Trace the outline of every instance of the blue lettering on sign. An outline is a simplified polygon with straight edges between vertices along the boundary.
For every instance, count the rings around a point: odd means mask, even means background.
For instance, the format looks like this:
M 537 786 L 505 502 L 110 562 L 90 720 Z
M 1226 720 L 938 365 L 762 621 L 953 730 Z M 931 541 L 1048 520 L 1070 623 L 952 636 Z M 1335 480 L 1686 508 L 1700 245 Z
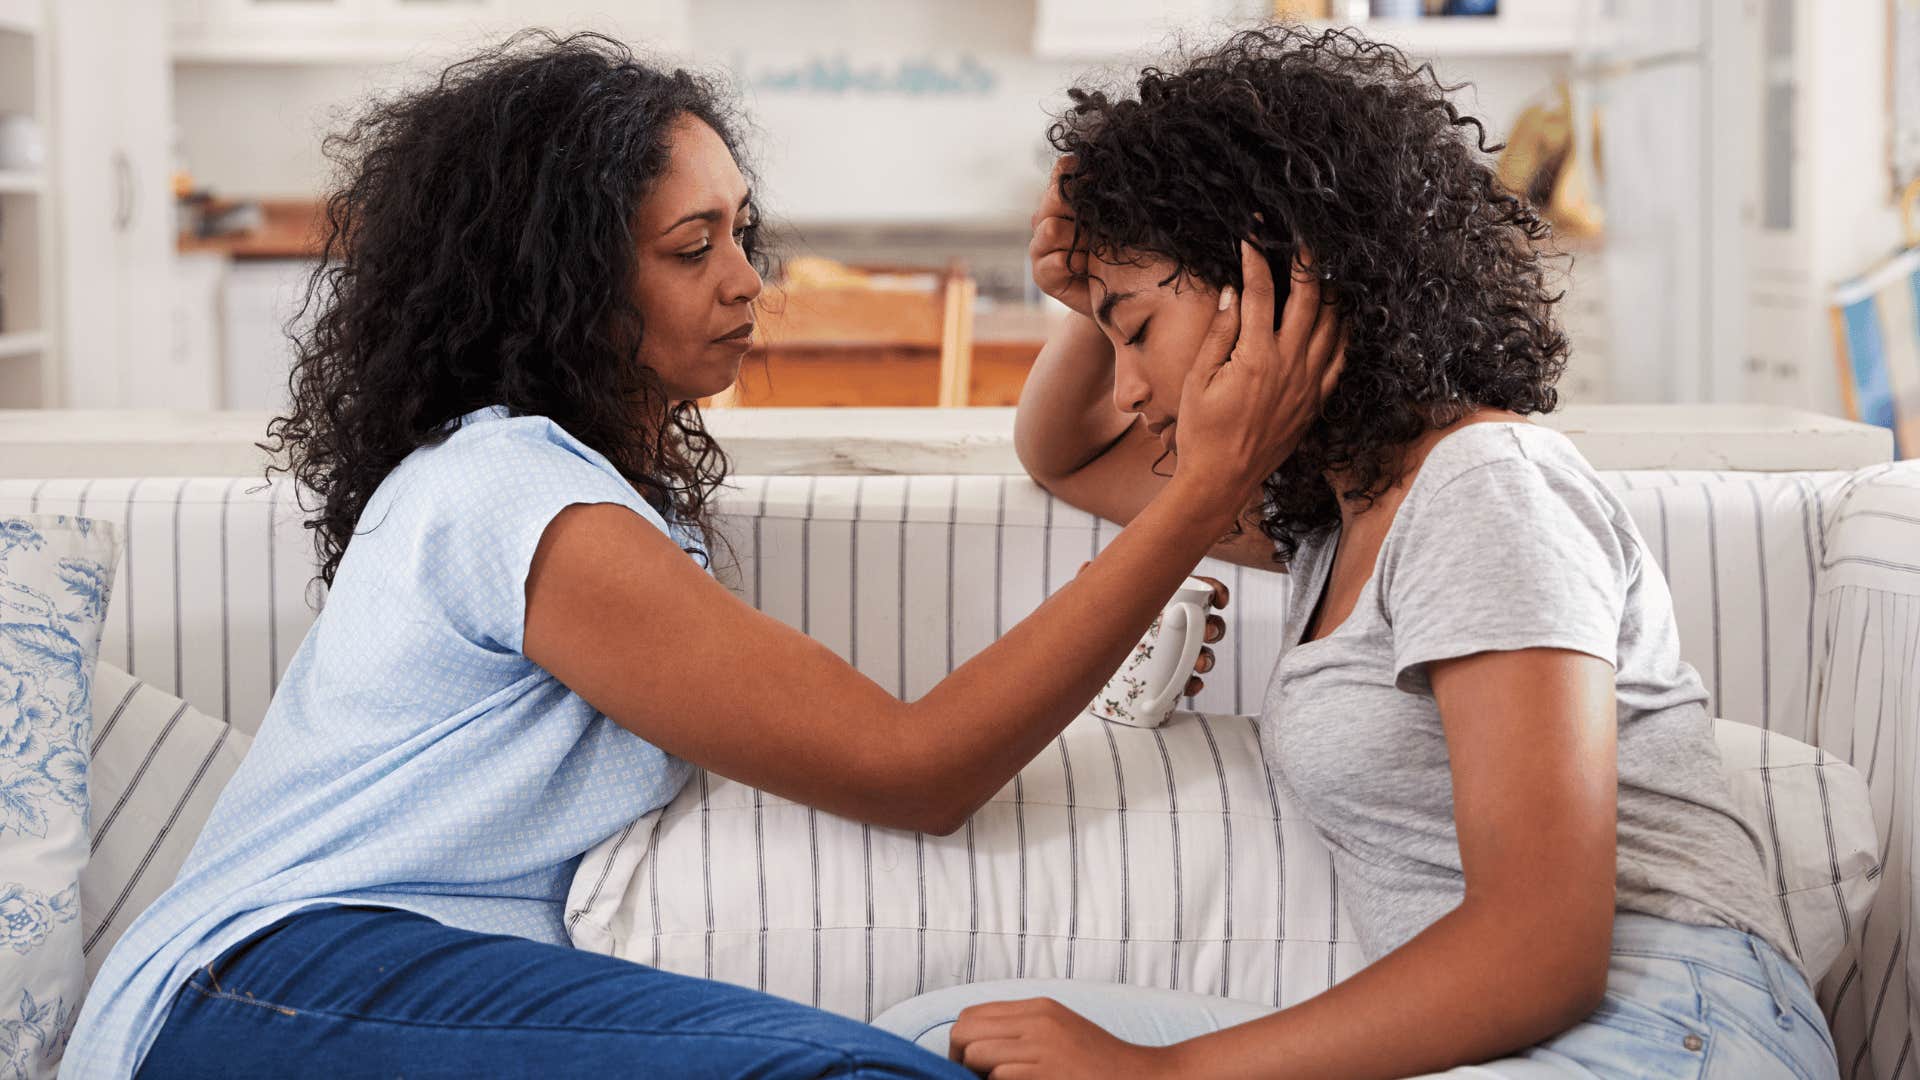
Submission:
M 760 92 L 829 95 L 894 95 L 912 97 L 982 97 L 990 95 L 1000 82 L 997 74 L 969 55 L 945 65 L 930 58 L 911 58 L 896 62 L 855 63 L 843 55 L 810 58 L 790 65 L 763 65 L 752 70 L 747 81 Z M 735 64 L 737 70 L 747 65 Z

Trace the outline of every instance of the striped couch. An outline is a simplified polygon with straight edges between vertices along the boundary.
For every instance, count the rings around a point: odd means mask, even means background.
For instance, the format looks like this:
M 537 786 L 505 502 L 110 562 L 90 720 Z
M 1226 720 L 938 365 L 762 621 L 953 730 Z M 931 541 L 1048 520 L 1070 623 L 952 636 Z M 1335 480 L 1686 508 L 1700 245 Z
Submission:
M 1866 776 L 1883 849 L 1878 897 L 1819 991 L 1840 1047 L 1843 1076 L 1920 1077 L 1912 1040 L 1920 1025 L 1920 969 L 1908 966 L 1912 939 L 1919 930 L 1911 818 L 1920 752 L 1920 466 L 1906 463 L 1846 473 L 1619 472 L 1604 474 L 1629 507 L 1671 583 L 1686 657 L 1703 674 L 1716 714 L 1790 735 L 1850 762 Z M 824 641 L 874 679 L 906 697 L 921 694 L 1067 580 L 1116 530 L 1050 498 L 1022 478 L 926 476 L 739 477 L 723 508 L 735 561 L 721 559 L 723 576 L 751 603 Z M 125 545 L 100 658 L 247 734 L 257 728 L 278 678 L 315 614 L 311 550 L 291 488 L 250 478 L 0 480 L 0 513 L 73 513 L 120 522 Z M 1235 592 L 1216 668 L 1192 708 L 1219 714 L 1257 712 L 1276 645 L 1285 577 L 1214 565 Z M 171 786 L 159 812 L 118 823 L 149 877 L 159 841 L 138 843 L 138 832 L 164 833 L 189 801 L 204 803 L 209 793 L 191 791 L 194 760 L 142 769 L 146 786 Z M 95 850 L 95 889 L 124 899 L 135 892 L 134 866 Z M 110 925 L 88 927 L 92 968 L 139 905 L 126 903 Z M 165 759 L 163 730 L 145 760 Z

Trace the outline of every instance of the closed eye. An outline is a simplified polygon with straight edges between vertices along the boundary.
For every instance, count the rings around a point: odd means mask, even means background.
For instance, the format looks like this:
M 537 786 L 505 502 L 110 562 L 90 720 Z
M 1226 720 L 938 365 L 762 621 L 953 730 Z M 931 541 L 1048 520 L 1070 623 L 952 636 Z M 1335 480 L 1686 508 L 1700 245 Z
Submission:
M 1139 346 L 1144 340 L 1151 322 L 1151 317 L 1143 321 L 1138 330 L 1130 337 L 1124 341 L 1124 345 L 1131 347 Z

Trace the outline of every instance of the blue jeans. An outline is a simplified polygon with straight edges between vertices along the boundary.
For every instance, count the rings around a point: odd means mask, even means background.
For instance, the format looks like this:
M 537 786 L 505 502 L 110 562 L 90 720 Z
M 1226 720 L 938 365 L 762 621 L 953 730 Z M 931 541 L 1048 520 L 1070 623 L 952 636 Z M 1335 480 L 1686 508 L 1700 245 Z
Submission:
M 1444 1076 L 1488 1080 L 1541 1080 L 1637 1078 L 1652 1080 L 1833 1080 L 1839 1073 L 1827 1024 L 1804 978 L 1761 939 L 1729 929 L 1685 925 L 1644 915 L 1623 913 L 1617 916 L 1605 1002 L 1583 1022 L 1549 1040 L 1497 1061 L 1460 1067 Z M 944 1056 L 950 1027 L 961 1010 L 977 1003 L 1051 996 L 1125 1041 L 1164 1046 L 1268 1015 L 1270 1007 L 1203 995 L 1081 981 L 1013 980 L 938 990 L 893 1007 L 873 1023 Z
M 188 981 L 138 1072 L 141 1078 L 457 1077 L 914 1078 L 973 1079 L 970 1071 L 869 1026 L 748 989 L 665 972 L 607 956 L 522 939 L 453 929 L 419 915 L 386 909 L 335 906 L 300 912 L 243 941 Z

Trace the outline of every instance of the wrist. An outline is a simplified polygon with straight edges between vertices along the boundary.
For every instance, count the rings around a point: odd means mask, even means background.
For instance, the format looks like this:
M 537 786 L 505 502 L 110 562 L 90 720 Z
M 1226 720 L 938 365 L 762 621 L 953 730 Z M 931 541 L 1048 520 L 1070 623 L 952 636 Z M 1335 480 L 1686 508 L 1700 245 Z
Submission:
M 1224 535 L 1234 527 L 1251 496 L 1242 487 L 1236 478 L 1220 475 L 1209 475 L 1199 470 L 1177 470 L 1163 490 L 1163 494 L 1178 505 L 1187 518 L 1205 524 L 1212 536 Z
M 1187 1080 L 1204 1075 L 1200 1068 L 1199 1056 L 1194 1052 L 1194 1040 L 1190 1040 L 1163 1046 L 1141 1048 L 1147 1052 L 1142 1063 L 1143 1068 L 1135 1075 L 1154 1080 L 1173 1080 L 1177 1078 Z

